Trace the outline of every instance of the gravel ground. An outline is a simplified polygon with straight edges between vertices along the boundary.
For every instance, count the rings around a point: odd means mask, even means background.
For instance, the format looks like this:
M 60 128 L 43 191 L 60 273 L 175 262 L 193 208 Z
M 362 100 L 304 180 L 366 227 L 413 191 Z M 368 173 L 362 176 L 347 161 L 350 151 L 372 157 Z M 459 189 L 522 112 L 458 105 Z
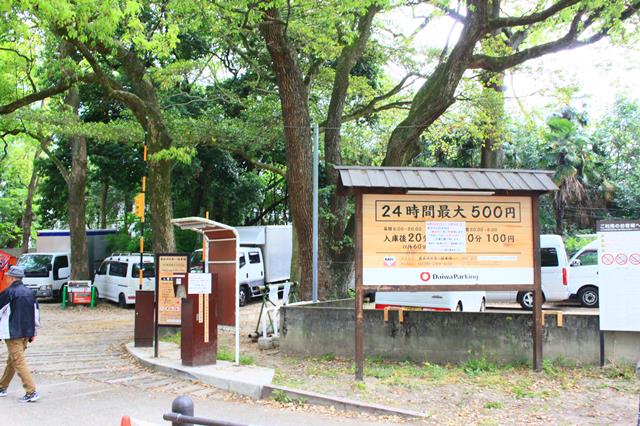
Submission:
M 528 366 L 498 366 L 480 360 L 459 366 L 440 366 L 428 364 L 396 363 L 372 359 L 366 361 L 364 383 L 355 383 L 353 362 L 349 359 L 337 359 L 329 354 L 323 357 L 301 358 L 287 356 L 276 350 L 261 351 L 247 336 L 255 327 L 260 308 L 260 302 L 255 302 L 241 309 L 241 351 L 243 355 L 252 357 L 256 364 L 277 369 L 275 382 L 281 385 L 413 410 L 427 414 L 427 423 L 450 424 L 564 424 L 568 425 L 601 424 L 635 424 L 638 411 L 638 400 L 640 392 L 640 382 L 631 367 L 608 366 L 604 369 L 589 367 L 579 368 L 556 362 L 545 361 L 543 373 L 533 373 Z M 234 342 L 231 330 L 220 330 L 220 345 L 232 349 Z

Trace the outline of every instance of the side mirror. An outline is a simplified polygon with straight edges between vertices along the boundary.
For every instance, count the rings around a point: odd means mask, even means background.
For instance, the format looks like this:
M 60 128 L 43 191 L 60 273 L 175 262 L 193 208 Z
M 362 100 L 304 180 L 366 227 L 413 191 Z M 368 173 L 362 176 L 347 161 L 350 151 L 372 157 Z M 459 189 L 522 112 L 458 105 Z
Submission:
M 48 271 L 51 271 L 52 269 L 52 264 L 48 263 L 46 267 Z
M 68 279 L 70 275 L 70 268 L 68 267 L 63 267 L 58 270 L 58 275 L 59 279 Z
M 571 262 L 570 266 L 573 267 L 577 266 L 581 266 L 581 262 L 580 259 L 575 259 Z

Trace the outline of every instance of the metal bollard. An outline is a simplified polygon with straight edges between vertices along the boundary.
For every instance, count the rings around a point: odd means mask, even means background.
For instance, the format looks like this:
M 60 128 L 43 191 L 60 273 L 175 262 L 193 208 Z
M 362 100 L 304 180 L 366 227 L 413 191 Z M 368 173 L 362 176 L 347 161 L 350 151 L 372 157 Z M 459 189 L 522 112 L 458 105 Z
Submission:
M 172 405 L 172 412 L 175 413 L 187 416 L 194 416 L 194 404 L 191 398 L 184 396 L 179 396 L 173 400 Z M 193 423 L 172 422 L 172 426 L 193 426 Z

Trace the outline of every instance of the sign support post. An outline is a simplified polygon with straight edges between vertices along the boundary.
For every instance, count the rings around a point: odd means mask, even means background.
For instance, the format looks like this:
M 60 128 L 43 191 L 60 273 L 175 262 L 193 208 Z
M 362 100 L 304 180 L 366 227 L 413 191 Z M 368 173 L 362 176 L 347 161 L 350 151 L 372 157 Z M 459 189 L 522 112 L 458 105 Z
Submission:
M 542 371 L 542 362 L 543 358 L 542 347 L 542 303 L 541 274 L 540 236 L 539 213 L 539 203 L 538 196 L 533 195 L 531 201 L 533 253 L 534 275 L 533 333 L 533 367 L 534 371 L 538 372 Z

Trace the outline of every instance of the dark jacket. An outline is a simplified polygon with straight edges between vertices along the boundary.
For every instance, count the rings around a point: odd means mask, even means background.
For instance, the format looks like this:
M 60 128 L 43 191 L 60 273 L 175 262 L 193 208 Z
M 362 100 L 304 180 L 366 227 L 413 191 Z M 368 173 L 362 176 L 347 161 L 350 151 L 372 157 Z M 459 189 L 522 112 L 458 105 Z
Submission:
M 19 338 L 32 337 L 36 335 L 36 329 L 39 325 L 39 307 L 37 302 L 35 293 L 30 289 L 24 286 L 21 280 L 17 279 L 9 287 L 0 293 L 0 339 L 14 339 Z

